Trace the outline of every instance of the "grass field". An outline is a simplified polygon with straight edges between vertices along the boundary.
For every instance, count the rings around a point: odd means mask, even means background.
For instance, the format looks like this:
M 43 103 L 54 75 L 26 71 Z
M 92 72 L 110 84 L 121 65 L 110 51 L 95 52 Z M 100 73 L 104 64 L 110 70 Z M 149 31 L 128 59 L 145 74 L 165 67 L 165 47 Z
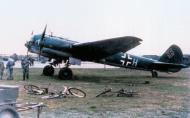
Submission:
M 56 75 L 52 77 L 41 76 L 42 69 L 30 69 L 30 79 L 26 81 L 22 81 L 22 73 L 21 69 L 14 69 L 14 81 L 4 80 L 0 81 L 1 84 L 19 85 L 19 95 L 18 102 L 42 102 L 48 106 L 42 110 L 41 118 L 53 118 L 72 117 L 76 118 L 79 117 L 83 118 L 84 117 L 127 117 L 134 118 L 138 117 L 149 118 L 155 117 L 166 118 L 186 118 L 190 117 L 190 70 L 188 69 L 182 71 L 178 73 L 171 74 L 159 73 L 159 78 L 151 78 L 151 74 L 148 72 L 131 70 L 119 69 L 73 69 L 74 75 L 73 80 L 59 80 Z M 42 87 L 47 87 L 50 82 L 51 84 L 48 91 L 63 90 L 63 86 L 68 86 L 75 87 L 79 88 L 83 90 L 87 93 L 87 97 L 83 98 L 69 97 L 61 99 L 45 100 L 41 99 L 41 95 L 28 95 L 24 90 L 23 85 L 28 84 L 33 84 Z M 132 89 L 138 92 L 138 95 L 133 97 L 118 97 L 114 96 L 108 97 L 100 97 L 96 98 L 95 96 L 106 88 L 111 88 L 114 90 L 118 90 L 122 88 L 129 88 L 130 83 L 135 85 Z M 36 110 L 29 110 L 31 111 L 20 112 L 22 117 L 27 117 L 32 118 L 36 117 Z M 148 80 L 151 84 L 143 84 Z M 59 72 L 56 70 L 56 74 Z

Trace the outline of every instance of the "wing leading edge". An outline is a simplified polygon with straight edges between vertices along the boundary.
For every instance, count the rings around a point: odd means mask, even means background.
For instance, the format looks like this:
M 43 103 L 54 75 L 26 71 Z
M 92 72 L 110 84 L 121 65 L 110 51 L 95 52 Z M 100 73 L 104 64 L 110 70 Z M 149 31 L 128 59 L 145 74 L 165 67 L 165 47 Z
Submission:
M 142 40 L 136 37 L 128 36 L 124 36 L 126 37 L 120 37 L 108 39 L 99 41 L 83 43 L 79 44 L 76 44 L 72 46 L 72 55 L 77 58 L 79 58 L 83 60 L 88 60 L 88 61 L 101 59 L 115 54 L 121 52 L 125 52 L 139 45 Z

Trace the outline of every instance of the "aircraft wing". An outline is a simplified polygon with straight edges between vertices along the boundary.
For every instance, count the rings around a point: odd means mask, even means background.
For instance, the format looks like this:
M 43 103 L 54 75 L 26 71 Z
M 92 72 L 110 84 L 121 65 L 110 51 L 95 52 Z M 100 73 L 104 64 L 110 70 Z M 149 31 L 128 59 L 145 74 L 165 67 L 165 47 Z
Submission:
M 101 59 L 106 57 L 110 56 L 119 52 L 125 52 L 135 47 L 140 44 L 141 39 L 135 37 L 129 36 L 124 36 L 126 37 L 121 37 L 108 39 L 99 41 L 83 43 L 80 44 L 76 44 L 72 46 L 72 55 L 83 60 L 88 60 L 88 61 Z

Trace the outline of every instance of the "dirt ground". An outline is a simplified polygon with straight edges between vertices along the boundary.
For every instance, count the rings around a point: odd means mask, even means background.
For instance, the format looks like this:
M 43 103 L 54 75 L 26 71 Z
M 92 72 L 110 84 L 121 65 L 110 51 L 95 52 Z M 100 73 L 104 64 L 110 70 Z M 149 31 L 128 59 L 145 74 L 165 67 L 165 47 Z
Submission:
M 19 85 L 19 95 L 18 102 L 42 102 L 48 106 L 42 109 L 41 118 L 61 118 L 65 117 L 76 118 L 89 118 L 98 117 L 102 118 L 113 117 L 121 117 L 138 118 L 136 117 L 149 118 L 157 117 L 160 118 L 190 118 L 190 68 L 173 74 L 159 73 L 159 78 L 152 78 L 150 72 L 138 71 L 134 70 L 118 69 L 73 69 L 74 75 L 73 80 L 59 80 L 56 75 L 52 77 L 41 76 L 42 69 L 30 69 L 30 79 L 26 81 L 22 81 L 22 74 L 21 69 L 14 69 L 14 80 L 1 80 L 0 84 Z M 69 86 L 79 88 L 86 92 L 87 95 L 86 98 L 66 97 L 67 98 L 47 100 L 41 99 L 42 95 L 31 95 L 27 94 L 24 90 L 23 85 L 28 84 L 33 84 L 42 87 L 47 87 L 50 82 L 49 91 L 63 90 L 63 86 Z M 130 84 L 134 85 L 132 89 L 138 92 L 138 95 L 131 97 L 118 97 L 114 96 L 106 97 L 94 97 L 106 88 L 111 88 L 114 90 L 118 90 L 124 88 L 131 89 Z M 37 113 L 36 110 L 31 110 L 18 113 L 24 118 L 35 118 Z M 145 84 L 145 81 L 149 81 L 149 84 Z M 56 70 L 56 74 L 59 72 Z

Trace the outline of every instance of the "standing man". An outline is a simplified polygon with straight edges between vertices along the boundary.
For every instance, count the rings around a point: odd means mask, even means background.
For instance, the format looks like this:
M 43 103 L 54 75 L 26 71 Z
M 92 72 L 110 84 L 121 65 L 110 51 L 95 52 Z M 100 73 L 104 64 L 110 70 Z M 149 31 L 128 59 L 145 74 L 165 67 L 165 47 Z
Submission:
M 14 60 L 10 58 L 9 57 L 7 64 L 6 63 L 6 67 L 8 74 L 8 78 L 6 79 L 10 80 L 13 80 L 13 67 L 15 64 Z
M 3 78 L 3 74 L 4 70 L 4 67 L 5 69 L 4 64 L 2 60 L 0 60 L 0 80 L 4 79 Z
M 29 79 L 29 65 L 31 64 L 30 61 L 29 57 L 27 56 L 26 56 L 21 60 L 21 64 L 23 71 L 23 80 L 24 82 L 25 78 Z

